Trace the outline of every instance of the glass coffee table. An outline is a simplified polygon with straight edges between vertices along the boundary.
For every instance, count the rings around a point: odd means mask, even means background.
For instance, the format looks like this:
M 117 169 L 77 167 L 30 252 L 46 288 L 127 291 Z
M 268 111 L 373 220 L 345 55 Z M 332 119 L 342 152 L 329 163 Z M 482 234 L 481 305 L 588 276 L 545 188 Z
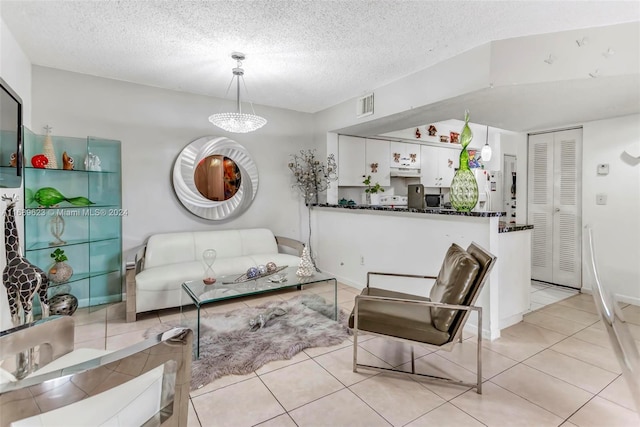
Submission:
M 238 283 L 233 283 L 241 274 L 218 277 L 215 283 L 210 285 L 205 285 L 202 280 L 184 282 L 181 286 L 184 291 L 181 295 L 186 294 L 197 309 L 196 338 L 196 358 L 199 358 L 200 342 L 200 329 L 201 307 L 206 304 L 229 300 L 247 296 L 267 293 L 296 287 L 301 290 L 303 286 L 332 282 L 333 286 L 334 310 L 333 319 L 338 320 L 337 289 L 337 279 L 327 274 L 316 272 L 311 277 L 300 277 L 296 276 L 297 267 L 288 267 L 272 275 Z M 276 281 L 277 275 L 281 277 L 282 281 Z M 180 301 L 181 309 L 186 302 Z

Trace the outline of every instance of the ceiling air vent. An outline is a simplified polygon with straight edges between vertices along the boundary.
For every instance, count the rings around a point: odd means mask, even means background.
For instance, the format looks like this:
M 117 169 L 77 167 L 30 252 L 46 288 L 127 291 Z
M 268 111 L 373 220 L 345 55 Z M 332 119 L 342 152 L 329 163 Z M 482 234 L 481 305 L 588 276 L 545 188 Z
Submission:
M 366 95 L 357 99 L 356 115 L 358 118 L 370 115 L 372 115 L 374 111 L 374 94 L 372 93 L 367 95 Z

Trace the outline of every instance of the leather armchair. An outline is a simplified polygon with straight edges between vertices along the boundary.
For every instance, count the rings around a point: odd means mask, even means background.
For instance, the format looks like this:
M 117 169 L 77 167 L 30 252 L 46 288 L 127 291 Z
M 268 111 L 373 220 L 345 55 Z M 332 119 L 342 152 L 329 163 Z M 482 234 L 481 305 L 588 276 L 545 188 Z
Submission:
M 482 387 L 481 342 L 482 338 L 482 307 L 473 306 L 497 258 L 473 242 L 466 250 L 455 244 L 451 245 L 445 256 L 441 269 L 437 276 L 425 276 L 393 273 L 371 272 L 367 273 L 367 286 L 355 300 L 355 305 L 348 324 L 354 329 L 354 340 L 353 369 L 355 373 L 359 367 L 407 374 L 407 372 L 361 364 L 357 363 L 358 333 L 363 332 L 370 334 L 413 343 L 428 344 L 450 350 L 456 341 L 462 339 L 462 331 L 471 311 L 478 312 L 477 353 L 477 383 L 466 383 L 455 379 L 436 377 L 431 375 L 416 373 L 414 356 L 412 347 L 412 369 L 410 374 L 472 387 L 481 395 Z M 389 290 L 371 287 L 370 278 L 375 275 L 423 279 L 436 279 L 428 297 L 413 295 Z

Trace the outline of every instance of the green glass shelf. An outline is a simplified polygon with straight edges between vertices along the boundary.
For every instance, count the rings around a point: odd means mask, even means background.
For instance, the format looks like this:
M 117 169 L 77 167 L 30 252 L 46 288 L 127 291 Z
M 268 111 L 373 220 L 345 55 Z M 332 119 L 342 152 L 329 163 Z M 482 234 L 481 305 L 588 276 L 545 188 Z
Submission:
M 28 211 L 50 211 L 54 212 L 57 210 L 68 210 L 75 209 L 73 210 L 84 209 L 115 209 L 119 208 L 119 205 L 113 204 L 103 204 L 105 205 L 97 204 L 86 206 L 79 206 L 71 205 L 67 206 L 47 207 L 26 207 L 25 210 Z M 81 215 L 70 215 L 73 216 L 83 216 Z M 88 216 L 94 216 L 92 215 L 85 215 Z M 46 214 L 41 216 L 47 216 Z
M 78 245 L 87 244 L 95 242 L 104 242 L 116 240 L 120 240 L 120 237 L 113 237 L 109 238 L 91 239 L 68 240 L 65 244 L 59 245 L 49 245 L 49 242 L 35 242 L 29 245 L 26 250 L 27 252 L 45 250 L 54 250 L 57 248 L 61 248 Z
M 60 283 L 49 282 L 49 288 L 52 288 L 65 285 L 71 284 L 75 282 L 79 282 L 84 280 L 98 277 L 107 275 L 113 273 L 118 273 L 120 270 L 114 269 L 115 270 L 101 271 L 97 271 L 78 273 L 74 272 L 70 279 L 66 282 Z
M 31 171 L 52 172 L 61 172 L 67 174 L 81 173 L 86 174 L 118 174 L 118 171 L 95 171 L 80 169 L 73 169 L 73 170 L 45 168 L 37 168 L 30 166 L 25 166 L 25 168 Z M 15 172 L 15 168 L 5 167 L 8 169 L 13 169 Z

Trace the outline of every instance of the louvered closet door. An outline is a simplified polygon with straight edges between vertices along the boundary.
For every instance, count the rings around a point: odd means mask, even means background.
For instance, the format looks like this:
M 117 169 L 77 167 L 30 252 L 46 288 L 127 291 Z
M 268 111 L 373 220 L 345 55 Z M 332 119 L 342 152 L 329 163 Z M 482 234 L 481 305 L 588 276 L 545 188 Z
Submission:
M 534 226 L 532 234 L 532 279 L 549 282 L 553 282 L 553 186 L 554 182 L 553 175 L 554 170 L 553 163 L 554 154 L 553 133 L 529 135 L 529 172 L 528 195 L 529 200 L 528 207 L 528 223 Z
M 580 228 L 581 224 L 580 207 L 581 147 L 582 129 L 564 131 L 529 136 L 529 222 L 534 225 L 532 240 L 532 278 L 552 283 L 579 288 L 581 284 L 581 239 Z

